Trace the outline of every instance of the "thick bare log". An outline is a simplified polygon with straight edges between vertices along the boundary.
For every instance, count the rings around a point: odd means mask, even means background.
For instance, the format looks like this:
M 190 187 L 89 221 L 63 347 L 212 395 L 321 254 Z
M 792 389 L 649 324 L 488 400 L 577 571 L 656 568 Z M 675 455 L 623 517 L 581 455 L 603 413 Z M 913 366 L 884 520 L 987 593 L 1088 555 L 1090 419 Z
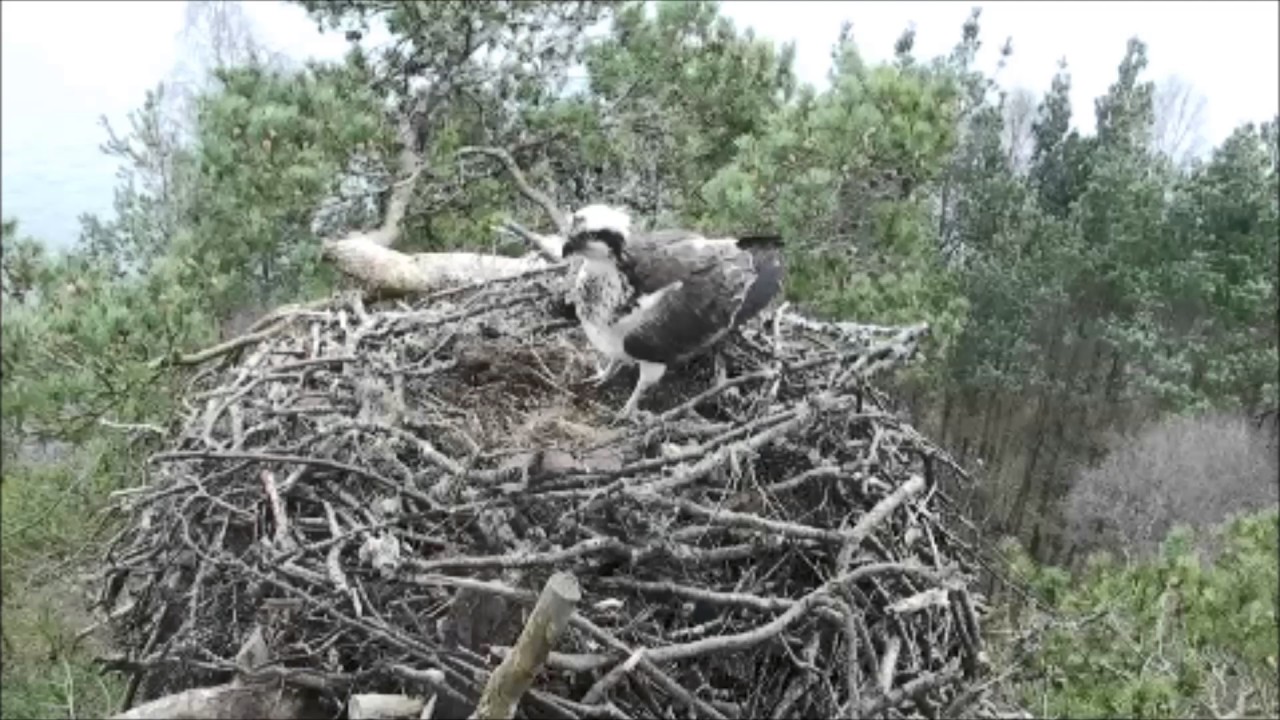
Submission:
M 519 701 L 545 663 L 552 648 L 567 627 L 581 595 L 576 576 L 567 572 L 557 572 L 547 582 L 537 603 L 513 649 L 494 671 L 485 687 L 473 717 L 482 720 L 507 720 L 513 717 Z
M 405 254 L 371 241 L 364 235 L 325 242 L 323 255 L 343 273 L 366 283 L 387 294 L 410 294 L 428 292 L 475 282 L 511 277 L 529 271 L 547 267 L 549 263 L 537 256 L 514 258 L 459 252 Z
M 426 704 L 424 699 L 392 694 L 357 694 L 350 697 L 347 706 L 347 717 L 351 720 L 390 720 L 402 718 L 417 718 Z
M 118 497 L 131 522 L 112 544 L 108 581 L 129 583 L 132 608 L 107 624 L 139 664 L 141 701 L 223 682 L 224 670 L 241 668 L 244 681 L 315 692 L 327 716 L 401 714 L 410 709 L 350 708 L 351 695 L 389 694 L 437 699 L 427 716 L 653 717 L 692 713 L 700 717 L 846 716 L 880 701 L 879 712 L 919 718 L 951 703 L 957 688 L 914 681 L 961 666 L 960 690 L 983 682 L 977 614 L 964 608 L 973 573 L 972 549 L 948 533 L 939 502 L 948 458 L 888 406 L 869 378 L 914 360 L 928 327 L 851 327 L 778 317 L 725 339 L 722 376 L 711 356 L 691 360 L 655 388 L 650 419 L 608 426 L 630 387 L 627 381 L 588 386 L 596 355 L 558 313 L 564 264 L 546 262 L 542 268 L 487 284 L 468 272 L 462 286 L 392 303 L 355 295 L 278 311 L 237 344 L 205 352 L 147 486 Z M 510 647 L 539 598 L 525 578 L 571 568 L 582 595 L 560 640 L 537 629 L 561 624 L 544 606 L 535 613 L 519 648 Z M 712 675 L 753 691 L 727 700 L 704 687 Z M 829 566 L 834 553 L 836 577 L 826 584 L 795 568 Z M 364 549 L 389 543 L 402 551 L 394 563 Z M 967 707 L 988 718 L 990 701 L 979 690 Z M 792 674 L 792 649 L 811 647 L 813 654 Z M 263 664 L 288 656 L 288 669 Z
M 280 688 L 278 684 L 231 684 L 195 689 L 159 698 L 114 716 L 112 720 L 237 720 L 243 718 L 261 718 L 265 720 L 292 720 L 323 717 L 305 695 L 297 691 Z

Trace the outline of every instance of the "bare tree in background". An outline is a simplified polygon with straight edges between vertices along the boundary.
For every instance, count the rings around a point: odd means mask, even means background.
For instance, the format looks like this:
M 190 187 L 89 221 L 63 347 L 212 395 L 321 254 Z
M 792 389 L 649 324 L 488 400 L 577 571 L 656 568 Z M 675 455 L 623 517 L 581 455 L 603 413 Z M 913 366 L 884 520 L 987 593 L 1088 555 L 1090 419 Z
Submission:
M 123 161 L 120 171 L 128 181 L 124 189 L 117 188 L 116 198 L 118 219 L 105 221 L 93 216 L 85 218 L 82 233 L 86 246 L 101 257 L 121 258 L 122 271 L 143 270 L 151 261 L 161 256 L 175 235 L 190 204 L 194 186 L 189 177 L 196 167 L 191 161 L 192 142 L 197 131 L 197 99 L 214 84 L 214 71 L 255 62 L 279 64 L 279 57 L 263 51 L 245 8 L 239 2 L 224 0 L 194 0 L 186 4 L 184 27 L 181 31 L 178 58 L 168 77 L 147 93 L 143 107 L 128 114 L 129 132 L 119 134 L 104 115 L 101 121 L 108 138 L 101 147 L 106 154 Z
M 1005 149 L 1007 161 L 1014 172 L 1020 174 L 1025 173 L 1029 166 L 1033 148 L 1033 138 L 1032 127 L 1036 118 L 1037 98 L 1032 91 L 1024 87 L 1017 87 L 1004 98 L 1003 117 L 1002 144 Z
M 188 130 L 194 127 L 195 98 L 207 87 L 216 70 L 247 64 L 254 61 L 272 63 L 278 62 L 281 58 L 267 50 L 258 38 L 254 24 L 240 0 L 187 0 L 183 28 L 179 35 L 179 58 L 167 82 L 171 106 L 169 110 L 175 114 L 178 123 Z
M 1154 149 L 1180 165 L 1184 165 L 1199 153 L 1205 142 L 1203 132 L 1206 120 L 1207 99 L 1185 80 L 1175 75 L 1170 75 L 1157 84 L 1154 101 L 1154 120 L 1153 137 Z
M 1215 526 L 1236 513 L 1258 511 L 1278 502 L 1276 482 L 1277 463 L 1270 435 L 1260 431 L 1247 418 L 1223 414 L 1213 414 L 1196 417 L 1170 417 L 1128 437 L 1116 438 L 1113 450 L 1096 466 L 1082 471 L 1064 500 L 1064 509 L 1072 541 L 1083 554 L 1102 548 L 1121 549 L 1138 555 L 1153 553 L 1175 524 L 1186 524 L 1197 530 Z
M 207 71 L 229 67 L 247 62 L 259 52 L 261 46 L 254 35 L 252 24 L 241 3 L 236 0 L 187 0 L 184 27 L 182 38 L 188 52 L 194 52 Z

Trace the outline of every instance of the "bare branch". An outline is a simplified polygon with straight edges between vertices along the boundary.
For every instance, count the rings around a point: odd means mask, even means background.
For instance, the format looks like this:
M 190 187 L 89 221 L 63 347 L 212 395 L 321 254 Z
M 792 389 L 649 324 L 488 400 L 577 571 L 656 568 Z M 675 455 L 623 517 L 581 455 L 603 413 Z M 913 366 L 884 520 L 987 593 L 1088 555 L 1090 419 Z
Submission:
M 1204 142 L 1203 134 L 1206 120 L 1207 99 L 1182 78 L 1170 75 L 1156 85 L 1154 101 L 1154 123 L 1152 140 L 1156 150 L 1181 166 L 1198 153 Z
M 470 155 L 484 155 L 499 160 L 511 176 L 519 191 L 526 197 L 541 207 L 555 225 L 560 236 L 567 238 L 569 227 L 563 211 L 559 209 L 551 198 L 531 185 L 509 151 L 503 148 L 476 146 L 468 146 L 457 150 L 457 156 L 462 157 Z

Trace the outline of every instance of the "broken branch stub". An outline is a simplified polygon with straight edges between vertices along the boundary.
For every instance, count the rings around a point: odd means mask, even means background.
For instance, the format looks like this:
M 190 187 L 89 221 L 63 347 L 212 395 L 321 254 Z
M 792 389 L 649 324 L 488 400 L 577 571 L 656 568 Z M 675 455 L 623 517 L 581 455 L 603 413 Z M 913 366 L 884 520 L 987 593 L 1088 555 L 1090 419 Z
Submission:
M 516 644 L 490 676 L 472 718 L 479 720 L 508 720 L 513 717 L 520 700 L 544 665 L 550 652 L 566 629 L 581 595 L 577 580 L 570 572 L 556 572 L 547 582 Z

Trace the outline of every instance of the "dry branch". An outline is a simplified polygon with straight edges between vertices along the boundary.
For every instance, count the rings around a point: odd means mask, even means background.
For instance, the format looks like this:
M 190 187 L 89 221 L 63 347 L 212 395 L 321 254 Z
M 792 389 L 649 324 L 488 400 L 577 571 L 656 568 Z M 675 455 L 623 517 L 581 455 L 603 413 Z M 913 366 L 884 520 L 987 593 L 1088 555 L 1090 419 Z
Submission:
M 125 596 L 108 626 L 128 653 L 141 702 L 220 683 L 239 670 L 296 691 L 328 712 L 365 712 L 372 696 L 427 698 L 437 717 L 654 717 L 841 716 L 857 711 L 916 718 L 948 705 L 984 680 L 971 551 L 946 530 L 951 518 L 938 478 L 949 472 L 944 454 L 888 407 L 868 379 L 910 361 L 928 328 L 856 328 L 806 320 L 744 328 L 723 346 L 724 382 L 709 357 L 670 370 L 644 403 L 653 420 L 612 426 L 613 413 L 631 391 L 633 369 L 598 390 L 589 383 L 596 359 L 575 324 L 557 318 L 562 265 L 520 275 L 440 290 L 406 304 L 346 298 L 281 310 L 230 351 L 206 353 L 191 382 L 188 414 L 171 426 L 166 448 L 151 459 L 148 485 L 116 497 L 129 522 L 110 548 L 105 574 Z M 558 572 L 571 572 L 582 597 L 559 638 L 545 636 L 537 591 Z M 969 714 L 991 714 L 988 700 L 964 698 Z M 252 638 L 252 662 L 237 656 Z

